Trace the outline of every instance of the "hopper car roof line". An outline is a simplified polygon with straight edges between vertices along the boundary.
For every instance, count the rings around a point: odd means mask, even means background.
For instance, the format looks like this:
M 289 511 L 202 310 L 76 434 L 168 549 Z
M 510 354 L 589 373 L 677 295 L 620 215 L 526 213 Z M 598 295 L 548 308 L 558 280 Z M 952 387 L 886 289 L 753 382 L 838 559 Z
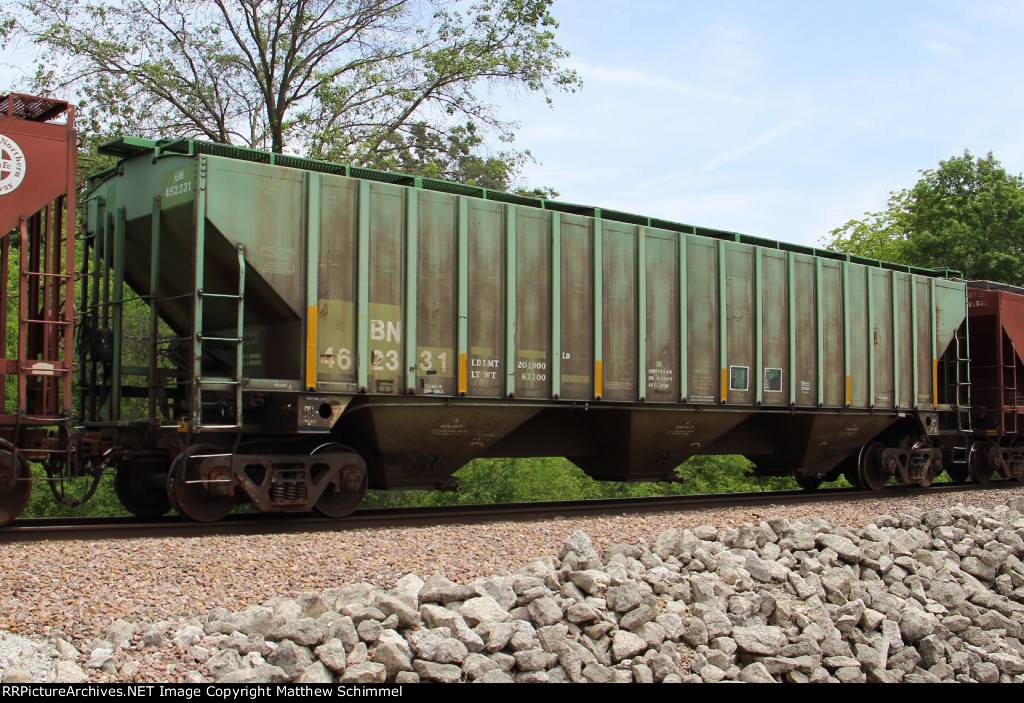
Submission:
M 964 282 L 969 288 L 993 290 L 1014 293 L 1020 295 L 1024 295 L 1024 287 L 999 282 L 984 280 L 968 280 Z
M 778 241 L 729 231 L 701 227 L 602 208 L 529 197 L 443 180 L 389 172 L 192 139 L 162 140 L 157 141 L 132 137 L 121 137 L 101 146 L 100 153 L 127 159 L 150 153 L 154 159 L 164 155 L 180 155 L 193 156 L 204 154 L 394 184 L 565 213 L 742 243 L 784 251 L 933 277 L 960 279 L 961 272 L 948 268 L 930 269 L 899 264 L 803 245 Z M 116 166 L 94 175 L 90 180 L 95 185 L 118 171 Z

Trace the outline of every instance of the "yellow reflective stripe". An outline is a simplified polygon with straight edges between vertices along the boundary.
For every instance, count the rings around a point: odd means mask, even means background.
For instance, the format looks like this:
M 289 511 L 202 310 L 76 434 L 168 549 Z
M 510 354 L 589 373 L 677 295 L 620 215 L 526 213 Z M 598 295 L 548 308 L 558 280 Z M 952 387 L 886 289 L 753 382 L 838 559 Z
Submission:
M 595 397 L 600 398 L 603 394 L 603 379 L 602 360 L 595 360 Z
M 467 393 L 467 354 L 461 353 L 459 356 L 459 367 L 458 390 L 459 393 L 463 394 Z
M 316 386 L 316 369 L 317 355 L 316 351 L 317 337 L 318 306 L 308 306 L 307 313 L 307 341 L 306 378 L 305 382 L 307 387 L 312 388 Z

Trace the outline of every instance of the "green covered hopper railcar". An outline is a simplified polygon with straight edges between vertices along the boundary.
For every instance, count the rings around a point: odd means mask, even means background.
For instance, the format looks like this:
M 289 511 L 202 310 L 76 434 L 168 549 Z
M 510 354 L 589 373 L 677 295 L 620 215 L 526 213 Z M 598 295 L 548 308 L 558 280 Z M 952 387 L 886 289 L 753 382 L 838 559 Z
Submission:
M 262 510 L 318 509 L 329 515 L 346 514 L 367 488 L 436 487 L 470 459 L 491 456 L 565 456 L 601 480 L 666 480 L 686 458 L 698 454 L 745 454 L 764 473 L 793 474 L 806 486 L 843 471 L 870 486 L 892 473 L 909 482 L 929 483 L 953 445 L 962 409 L 965 286 L 948 272 L 908 268 L 735 234 L 587 207 L 193 141 L 159 142 L 121 138 L 104 149 L 123 158 L 117 167 L 94 178 L 88 202 L 86 279 L 83 286 L 82 405 L 87 427 L 119 449 L 118 493 L 137 512 L 161 512 L 171 504 L 195 519 L 218 519 L 243 496 Z

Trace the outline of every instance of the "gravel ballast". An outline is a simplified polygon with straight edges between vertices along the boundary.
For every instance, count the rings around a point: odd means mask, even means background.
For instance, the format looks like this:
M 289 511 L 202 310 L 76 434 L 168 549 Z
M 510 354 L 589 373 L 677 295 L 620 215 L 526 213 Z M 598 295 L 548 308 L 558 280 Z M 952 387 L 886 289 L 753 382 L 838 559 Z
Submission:
M 177 681 L 569 680 L 708 681 L 1017 680 L 1024 672 L 1020 629 L 1024 622 L 1024 488 L 967 494 L 970 506 L 956 508 L 966 494 L 777 506 L 533 522 L 282 535 L 15 544 L 0 546 L 0 674 L 4 680 Z M 1013 510 L 996 506 L 1019 499 Z

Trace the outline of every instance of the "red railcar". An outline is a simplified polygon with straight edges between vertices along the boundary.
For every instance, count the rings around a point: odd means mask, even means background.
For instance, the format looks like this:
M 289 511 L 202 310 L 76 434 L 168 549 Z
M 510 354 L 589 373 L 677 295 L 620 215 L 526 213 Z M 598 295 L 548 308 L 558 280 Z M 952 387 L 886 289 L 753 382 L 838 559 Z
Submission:
M 66 102 L 17 94 L 0 97 L 0 307 L 6 327 L 6 344 L 0 347 L 0 392 L 5 406 L 0 411 L 0 525 L 19 514 L 30 496 L 28 461 L 41 462 L 51 470 L 54 479 L 66 477 L 68 468 L 76 466 L 78 439 L 71 438 L 74 305 L 74 244 L 77 143 L 72 107 Z
M 986 281 L 970 281 L 968 285 L 968 305 L 970 380 L 970 425 L 973 442 L 970 446 L 969 472 L 972 478 L 979 483 L 987 483 L 995 472 L 1017 480 L 1024 480 L 1024 363 L 1021 356 L 1024 351 L 1024 288 Z

